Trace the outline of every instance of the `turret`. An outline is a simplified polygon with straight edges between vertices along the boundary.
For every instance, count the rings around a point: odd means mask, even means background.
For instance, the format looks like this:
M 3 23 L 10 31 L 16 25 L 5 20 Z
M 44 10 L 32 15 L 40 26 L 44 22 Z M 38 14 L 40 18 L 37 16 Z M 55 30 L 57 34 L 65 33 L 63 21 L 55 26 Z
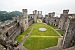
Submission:
M 39 11 L 35 10 L 34 9 L 33 14 L 38 14 L 38 12 Z
M 48 13 L 49 18 L 50 17 L 54 17 L 55 16 L 55 12 L 51 12 L 53 13 Z
M 38 14 L 41 15 L 42 15 L 42 11 L 38 11 Z
M 69 11 L 70 10 L 63 10 L 63 15 L 66 16 L 68 15 Z
M 28 17 L 27 14 L 27 9 L 22 9 L 23 15 L 23 17 L 27 18 Z
M 24 31 L 28 28 L 29 24 L 28 26 L 28 18 L 27 9 L 22 9 L 23 16 L 22 21 L 22 25 L 24 29 Z
M 36 10 L 33 11 L 34 17 L 34 21 L 36 24 L 37 20 L 38 11 Z

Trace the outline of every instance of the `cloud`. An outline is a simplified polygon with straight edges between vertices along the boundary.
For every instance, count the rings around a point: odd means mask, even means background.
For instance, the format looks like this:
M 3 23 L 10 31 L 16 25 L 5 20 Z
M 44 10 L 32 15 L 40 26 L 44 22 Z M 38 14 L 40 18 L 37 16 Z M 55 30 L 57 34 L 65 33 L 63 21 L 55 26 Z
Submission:
M 75 0 L 0 0 L 0 10 L 13 11 L 17 10 L 21 11 L 21 9 L 26 8 L 29 10 L 29 13 L 33 13 L 31 12 L 36 9 L 44 11 L 43 12 L 43 14 L 47 13 L 46 14 L 49 12 L 50 12 L 54 11 L 58 14 L 62 13 L 62 10 L 65 9 L 69 9 L 74 12 L 75 12 L 75 6 L 74 8 L 75 2 L 74 4 Z

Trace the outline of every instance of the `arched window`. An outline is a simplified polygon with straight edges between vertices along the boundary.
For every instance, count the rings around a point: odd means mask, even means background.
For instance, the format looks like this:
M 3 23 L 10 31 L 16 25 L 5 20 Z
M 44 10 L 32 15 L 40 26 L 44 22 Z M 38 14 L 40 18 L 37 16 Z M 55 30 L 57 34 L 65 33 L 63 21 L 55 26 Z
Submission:
M 55 20 L 54 20 L 55 22 L 57 21 Z
M 18 21 L 17 25 L 20 26 L 19 22 Z
M 0 32 L 1 35 L 3 33 L 1 32 Z
M 9 35 L 7 31 L 6 35 L 8 38 Z

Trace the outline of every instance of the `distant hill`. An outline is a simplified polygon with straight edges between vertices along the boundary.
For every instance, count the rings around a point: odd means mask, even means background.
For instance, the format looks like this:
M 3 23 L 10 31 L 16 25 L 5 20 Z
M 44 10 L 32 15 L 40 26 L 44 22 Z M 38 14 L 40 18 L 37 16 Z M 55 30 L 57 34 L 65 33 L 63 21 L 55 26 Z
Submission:
M 2 21 L 11 20 L 12 18 L 13 17 L 22 16 L 22 12 L 16 11 L 9 12 L 5 11 L 0 11 L 0 21 Z

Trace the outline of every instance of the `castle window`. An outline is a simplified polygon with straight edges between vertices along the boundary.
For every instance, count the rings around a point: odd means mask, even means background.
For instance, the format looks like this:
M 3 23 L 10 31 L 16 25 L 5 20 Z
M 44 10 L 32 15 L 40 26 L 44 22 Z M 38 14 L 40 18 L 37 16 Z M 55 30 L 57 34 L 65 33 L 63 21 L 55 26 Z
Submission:
M 1 31 L 0 34 L 2 34 Z
M 18 27 L 20 25 L 18 21 Z
M 4 27 L 1 28 L 4 29 Z
M 55 20 L 54 20 L 55 22 L 57 21 Z
M 8 38 L 9 35 L 7 31 L 6 35 Z
M 32 16 L 31 17 L 32 19 Z

